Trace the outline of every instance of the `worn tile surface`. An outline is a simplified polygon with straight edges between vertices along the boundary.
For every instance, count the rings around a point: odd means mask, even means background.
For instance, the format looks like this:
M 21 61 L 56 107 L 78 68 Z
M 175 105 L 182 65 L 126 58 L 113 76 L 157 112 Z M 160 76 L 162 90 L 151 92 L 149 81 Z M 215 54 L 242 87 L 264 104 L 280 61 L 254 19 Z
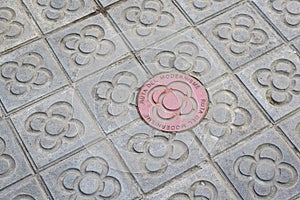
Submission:
M 101 5 L 105 7 L 117 2 L 121 0 L 96 0 L 101 3 Z

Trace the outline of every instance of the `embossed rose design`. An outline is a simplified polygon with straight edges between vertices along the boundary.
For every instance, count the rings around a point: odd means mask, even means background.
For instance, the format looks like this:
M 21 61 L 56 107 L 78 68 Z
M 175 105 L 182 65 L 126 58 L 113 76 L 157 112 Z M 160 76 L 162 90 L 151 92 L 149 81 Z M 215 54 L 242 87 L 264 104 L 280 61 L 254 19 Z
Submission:
M 202 180 L 200 181 L 194 182 L 190 187 L 188 193 L 177 193 L 171 196 L 168 200 L 192 200 L 197 199 L 202 200 L 217 200 L 218 196 L 218 193 L 216 188 L 210 181 Z
M 268 36 L 266 32 L 261 29 L 255 28 L 255 21 L 250 15 L 244 14 L 238 14 L 232 18 L 230 23 L 221 23 L 216 26 L 212 31 L 215 37 L 220 41 L 226 43 L 228 47 L 227 47 L 230 52 L 236 55 L 244 55 L 248 53 L 250 48 L 257 48 L 262 46 L 266 44 L 268 40 Z
M 207 73 L 210 71 L 211 65 L 209 61 L 205 58 L 201 56 L 197 56 L 199 55 L 199 48 L 194 43 L 190 42 L 181 42 L 176 45 L 174 52 L 169 51 L 165 51 L 158 53 L 155 57 L 155 61 L 158 66 L 162 68 L 166 71 L 170 70 L 173 68 L 181 72 L 192 72 L 196 75 L 203 75 Z
M 155 116 L 155 119 L 159 120 L 162 122 L 167 122 L 174 121 L 179 118 L 184 118 L 193 115 L 197 112 L 197 104 L 196 100 L 192 96 L 192 90 L 190 86 L 186 83 L 181 81 L 172 82 L 166 86 L 157 86 L 153 88 L 149 93 L 149 101 L 153 106 L 151 111 L 153 116 Z
M 291 27 L 299 28 L 300 22 L 300 1 L 298 0 L 270 0 L 271 8 L 278 13 L 281 14 L 286 25 L 288 25 Z
M 172 25 L 173 24 L 175 19 L 173 15 L 167 11 L 163 11 L 164 7 L 163 2 L 160 0 L 144 0 L 141 5 L 141 8 L 134 6 L 135 7 L 130 7 L 124 10 L 123 12 L 124 18 L 126 21 L 125 22 L 136 25 L 135 26 L 135 30 L 137 35 L 145 37 L 145 36 L 149 36 L 155 33 L 157 28 L 158 29 L 165 28 Z
M 208 113 L 206 118 L 208 119 L 207 124 L 206 122 L 205 129 L 213 136 L 218 137 L 218 138 L 232 133 L 232 130 L 246 130 L 251 122 L 251 114 L 247 110 L 243 108 L 238 106 L 238 99 L 236 95 L 230 91 L 221 90 L 217 92 L 212 96 L 211 101 L 211 106 Z
M 0 9 L 0 44 L 2 44 L 3 43 L 5 39 L 11 39 L 19 37 L 23 32 L 24 30 L 24 25 L 17 21 L 15 21 L 16 15 L 15 11 L 12 9 L 7 7 L 3 7 L 1 8 Z
M 70 59 L 70 64 L 76 67 L 82 68 L 87 66 L 93 63 L 98 59 L 105 59 L 110 56 L 115 50 L 115 46 L 113 42 L 104 38 L 105 34 L 104 30 L 101 26 L 97 25 L 86 25 L 80 32 L 80 34 L 75 34 L 75 33 L 67 35 L 62 39 L 62 49 L 67 52 L 71 54 Z
M 80 135 L 84 134 L 84 126 L 81 121 L 73 118 L 74 111 L 72 107 L 69 103 L 65 102 L 56 102 L 49 107 L 46 112 L 38 112 L 31 115 L 26 119 L 25 125 L 25 129 L 31 134 L 37 136 L 35 141 L 37 145 L 41 150 L 50 151 L 55 151 L 60 148 L 63 142 L 70 142 L 74 141 L 74 139 L 79 137 Z
M 86 5 L 85 4 L 84 0 L 36 0 L 38 5 L 45 8 L 42 11 L 42 16 L 50 20 L 56 21 L 63 18 L 64 17 L 66 13 L 70 13 L 78 11 L 84 7 Z
M 174 139 L 174 137 L 170 134 L 159 135 L 152 132 L 150 133 L 138 133 L 131 137 L 128 141 L 127 146 L 129 151 L 138 154 L 142 154 L 144 159 L 142 159 L 141 163 L 144 169 L 149 173 L 158 175 L 165 172 L 170 164 L 178 164 L 182 163 L 187 160 L 189 152 L 188 147 L 185 143 L 179 140 Z
M 248 155 L 242 156 L 237 159 L 234 164 L 234 171 L 237 177 L 243 180 L 248 182 L 249 190 L 254 199 L 258 199 L 265 198 L 269 199 L 273 198 L 276 194 L 279 187 L 285 189 L 289 188 L 296 184 L 298 177 L 296 169 L 290 164 L 283 161 L 283 155 L 280 149 L 276 146 L 272 144 L 262 144 L 256 148 L 253 155 Z
M 121 190 L 121 186 L 118 180 L 113 177 L 108 175 L 109 171 L 109 167 L 107 162 L 103 158 L 99 157 L 90 157 L 81 164 L 80 169 L 72 168 L 65 171 L 59 176 L 58 181 L 59 188 L 64 192 L 68 194 L 70 200 L 89 199 L 93 200 L 104 199 L 116 199 L 120 194 Z
M 202 11 L 209 9 L 212 6 L 213 2 L 222 2 L 225 0 L 194 0 L 193 2 L 193 6 L 198 9 Z
M 136 90 L 138 79 L 133 73 L 129 72 L 120 72 L 113 77 L 111 82 L 109 81 L 102 81 L 94 86 L 93 94 L 95 97 L 96 102 L 104 102 L 103 106 L 103 110 L 107 111 L 111 116 L 119 116 L 123 114 L 126 114 L 129 108 L 129 104 L 131 103 L 134 91 Z
M 35 52 L 32 52 L 21 55 L 16 62 L 14 61 L 7 62 L 1 65 L 0 66 L 0 74 L 1 72 L 0 81 L 6 82 L 5 86 L 10 95 L 14 95 L 16 97 L 23 97 L 27 95 L 31 90 L 37 90 L 45 88 L 51 84 L 53 79 L 52 73 L 47 69 L 43 67 L 44 65 L 43 57 L 39 54 Z
M 253 79 L 256 84 L 261 87 L 267 88 L 265 95 L 266 99 L 273 105 L 284 105 L 289 103 L 292 99 L 293 95 L 300 95 L 300 75 L 295 73 L 297 73 L 297 69 L 294 63 L 289 60 L 285 59 L 279 59 L 272 62 L 270 68 L 266 68 L 257 70 L 253 75 Z
M 14 171 L 16 167 L 16 164 L 14 160 L 11 156 L 4 153 L 6 148 L 6 144 L 4 140 L 0 137 L 0 164 L 1 168 L 0 169 L 0 178 L 4 178 L 12 174 Z

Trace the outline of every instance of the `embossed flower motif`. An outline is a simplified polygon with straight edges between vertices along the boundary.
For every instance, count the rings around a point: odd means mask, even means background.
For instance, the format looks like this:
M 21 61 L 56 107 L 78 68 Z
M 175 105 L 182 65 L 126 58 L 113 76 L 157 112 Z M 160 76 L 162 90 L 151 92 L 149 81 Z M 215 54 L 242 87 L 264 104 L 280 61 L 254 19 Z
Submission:
M 27 95 L 31 90 L 37 90 L 45 88 L 50 85 L 53 79 L 52 73 L 47 69 L 43 67 L 44 63 L 43 58 L 40 54 L 34 52 L 30 52 L 20 56 L 17 62 L 13 61 L 7 62 L 1 65 L 0 66 L 0 74 L 1 72 L 0 81 L 6 82 L 6 88 L 10 95 L 13 95 L 19 97 L 23 97 Z
M 105 59 L 110 56 L 115 50 L 115 46 L 113 42 L 109 40 L 104 39 L 105 33 L 104 29 L 98 25 L 86 25 L 80 32 L 80 34 L 70 34 L 66 36 L 62 39 L 62 47 L 66 52 L 71 53 L 70 62 L 72 65 L 80 68 L 85 67 L 89 65 L 94 63 L 96 59 Z
M 16 167 L 16 164 L 14 160 L 11 156 L 4 153 L 6 148 L 6 145 L 4 140 L 0 137 L 0 167 L 1 165 L 0 172 L 0 178 L 4 178 L 12 174 L 14 171 Z
M 159 174 L 164 173 L 167 169 L 169 165 L 178 164 L 182 163 L 187 160 L 189 152 L 188 147 L 185 143 L 179 140 L 175 139 L 173 135 L 165 133 L 164 135 L 159 135 L 152 132 L 150 133 L 138 133 L 130 138 L 127 144 L 128 150 L 134 153 L 138 154 L 142 154 L 143 158 L 141 161 L 143 166 L 145 170 L 151 174 Z
M 262 69 L 257 70 L 253 75 L 253 79 L 255 83 L 262 87 L 267 88 L 265 95 L 266 99 L 273 105 L 283 105 L 289 103 L 292 99 L 293 95 L 300 95 L 300 75 L 296 73 L 297 69 L 294 63 L 289 60 L 285 59 L 279 59 L 272 62 L 270 68 Z
M 209 9 L 212 6 L 213 2 L 222 2 L 225 0 L 194 0 L 193 2 L 193 6 L 198 9 L 202 11 Z
M 121 186 L 118 180 L 113 177 L 108 175 L 109 171 L 109 167 L 107 162 L 103 158 L 99 157 L 90 157 L 81 164 L 80 169 L 73 168 L 65 171 L 59 176 L 58 181 L 59 188 L 64 192 L 69 195 L 69 200 L 90 199 L 88 200 L 111 199 L 116 199 L 120 194 L 121 190 Z
M 135 30 L 137 35 L 142 36 L 149 36 L 155 33 L 156 29 L 165 28 L 172 25 L 173 24 L 175 19 L 173 15 L 167 11 L 163 11 L 164 7 L 163 2 L 160 0 L 144 0 L 141 5 L 141 8 L 137 7 L 130 7 L 126 9 L 123 12 L 124 18 L 128 24 L 129 23 L 136 25 L 135 26 Z
M 239 130 L 241 131 L 247 128 L 251 121 L 251 114 L 247 110 L 243 108 L 238 106 L 238 99 L 236 95 L 230 91 L 222 90 L 217 92 L 212 96 L 211 101 L 211 108 L 210 108 L 206 118 L 208 119 L 207 124 L 206 122 L 205 129 L 213 136 L 218 137 L 218 138 L 232 133 L 232 130 Z
M 291 27 L 297 28 L 298 27 L 299 29 L 300 21 L 300 1 L 298 0 L 270 0 L 271 8 L 278 13 L 282 15 L 284 22 Z
M 36 0 L 38 5 L 45 8 L 42 11 L 42 16 L 50 20 L 56 21 L 63 18 L 64 17 L 66 13 L 70 13 L 78 11 L 84 7 L 86 5 L 85 4 L 84 0 Z
M 228 47 L 228 50 L 232 53 L 236 55 L 244 55 L 248 53 L 251 47 L 257 48 L 262 46 L 266 44 L 268 40 L 268 36 L 266 32 L 261 29 L 255 28 L 255 21 L 250 15 L 244 14 L 238 14 L 232 18 L 230 23 L 221 23 L 216 26 L 212 31 L 214 35 L 219 41 L 227 43 Z
M 16 15 L 15 11 L 12 9 L 7 7 L 3 7 L 1 8 L 0 9 L 0 44 L 2 44 L 3 43 L 5 39 L 11 39 L 19 37 L 22 33 L 24 29 L 24 25 L 17 21 L 15 21 Z
M 53 104 L 48 108 L 46 112 L 38 112 L 31 115 L 26 119 L 25 126 L 26 130 L 32 135 L 36 135 L 36 139 L 35 141 L 38 146 L 43 150 L 48 151 L 55 151 L 60 148 L 60 147 L 64 141 L 68 142 L 73 140 L 77 138 L 84 133 L 84 126 L 81 121 L 73 118 L 74 111 L 72 107 L 69 103 L 65 102 L 58 102 Z
M 192 72 L 196 75 L 202 75 L 206 74 L 210 70 L 211 66 L 210 62 L 205 58 L 201 56 L 198 56 L 199 52 L 199 48 L 194 43 L 190 42 L 181 42 L 176 45 L 174 52 L 168 51 L 164 51 L 157 54 L 155 58 L 155 61 L 157 65 L 163 68 L 167 71 L 173 68 L 181 72 Z
M 270 199 L 276 195 L 278 188 L 285 189 L 292 187 L 297 181 L 298 177 L 296 169 L 290 164 L 283 161 L 283 155 L 280 149 L 276 146 L 272 144 L 262 144 L 255 149 L 254 155 L 248 155 L 242 156 L 237 159 L 234 164 L 234 171 L 237 177 L 245 181 L 249 182 L 248 184 L 251 195 L 253 195 L 254 199 L 259 199 L 263 198 Z
M 14 200 L 34 200 L 36 199 L 32 196 L 27 194 L 22 194 L 18 195 L 11 199 Z
M 103 106 L 103 110 L 107 111 L 109 115 L 114 116 L 119 116 L 127 113 L 129 108 L 129 104 L 132 103 L 133 94 L 136 89 L 138 80 L 134 74 L 130 72 L 120 72 L 113 77 L 112 81 L 102 81 L 94 86 L 93 95 L 95 96 L 95 100 L 99 102 L 104 102 Z
M 201 180 L 201 181 L 194 182 L 190 187 L 188 193 L 177 193 L 171 196 L 168 200 L 192 200 L 197 199 L 202 200 L 216 200 L 218 196 L 218 192 L 215 186 L 210 182 L 205 180 Z
M 192 91 L 191 87 L 187 84 L 178 80 L 177 82 L 173 82 L 166 86 L 157 86 L 152 89 L 149 93 L 149 102 L 153 105 L 152 109 L 152 113 L 154 117 L 162 122 L 170 121 L 168 122 L 173 121 L 179 118 L 187 117 L 193 115 L 197 110 L 197 104 L 196 100 L 192 96 Z

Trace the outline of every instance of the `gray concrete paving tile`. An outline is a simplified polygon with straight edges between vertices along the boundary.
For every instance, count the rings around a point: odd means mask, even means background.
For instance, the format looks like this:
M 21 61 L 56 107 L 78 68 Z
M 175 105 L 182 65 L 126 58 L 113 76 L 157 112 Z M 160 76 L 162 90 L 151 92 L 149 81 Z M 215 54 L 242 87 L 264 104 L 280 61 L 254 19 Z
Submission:
M 121 200 L 128 199 L 135 199 L 138 195 L 133 183 L 126 171 L 122 163 L 120 163 L 112 148 L 108 144 L 106 141 L 102 141 L 88 148 L 52 167 L 42 172 L 41 173 L 42 177 L 54 198 L 55 199 L 117 199 Z
M 0 98 L 3 103 L 5 108 L 8 112 L 55 90 L 67 84 L 66 78 L 63 74 L 45 42 L 43 40 L 39 40 L 0 57 Z
M 300 189 L 300 160 L 279 135 L 277 131 L 273 129 L 269 129 L 262 134 L 241 145 L 236 148 L 221 155 L 217 162 L 243 198 L 244 199 L 289 199 L 299 193 Z
M 42 188 L 42 187 L 35 177 L 32 177 L 21 181 L 6 189 L 2 192 L 0 194 L 0 198 L 4 200 L 43 200 L 50 199 L 46 194 Z
M 286 119 L 282 122 L 279 125 L 279 126 L 296 147 L 297 147 L 298 151 L 300 151 L 300 112 L 297 112 L 296 114 Z
M 18 45 L 23 43 L 37 36 L 38 34 L 36 27 L 34 25 L 33 20 L 31 20 L 27 14 L 19 1 L 2 0 L 0 7 L 0 19 L 1 23 L 0 40 L 0 52 L 4 51 Z
M 187 131 L 175 134 L 161 132 L 151 128 L 142 121 L 137 121 L 139 122 L 132 123 L 131 126 L 121 131 L 122 133 L 112 139 L 113 143 L 124 160 L 133 176 L 134 176 L 144 192 L 148 192 L 153 189 L 164 183 L 188 169 L 198 164 L 205 159 L 192 133 Z
M 279 45 L 281 41 L 279 37 L 259 15 L 254 9 L 247 4 L 245 4 L 229 11 L 214 18 L 199 26 L 199 29 L 225 60 L 232 69 L 235 69 L 240 66 L 261 55 Z
M 225 73 L 226 64 L 222 62 L 220 57 L 218 55 L 210 46 L 204 38 L 193 30 L 190 30 L 178 33 L 177 35 L 169 39 L 154 46 L 148 47 L 139 55 L 141 59 L 153 75 L 164 72 L 177 71 L 183 73 L 185 73 L 197 78 L 199 80 L 204 84 L 216 78 L 221 75 Z
M 299 52 L 300 54 L 300 37 L 295 40 L 293 42 L 294 47 L 296 47 L 296 48 Z
M 89 14 L 92 13 L 96 10 L 96 5 L 93 1 L 89 0 L 23 0 L 24 3 L 28 8 L 41 30 L 45 33 L 49 32 L 62 26 L 68 24 Z
M 133 59 L 129 59 L 121 63 L 120 63 L 105 71 L 90 78 L 87 78 L 76 86 L 77 87 L 102 128 L 108 134 L 117 129 L 140 117 L 139 116 L 136 107 L 136 101 L 135 99 L 138 92 L 138 88 L 149 78 L 137 61 Z
M 256 132 L 267 125 L 267 122 L 256 106 L 252 103 L 250 98 L 246 94 L 238 83 L 228 76 L 223 79 L 218 79 L 216 84 L 209 85 L 207 89 L 209 94 L 210 102 L 207 115 L 201 123 L 193 129 L 195 133 L 205 147 L 211 155 L 214 155 L 221 152 L 227 148 L 242 140 L 246 137 Z
M 38 168 L 40 168 L 58 159 L 92 141 L 104 135 L 99 129 L 83 105 L 78 97 L 73 90 L 66 90 L 56 94 L 12 116 L 12 120 L 25 145 Z
M 119 1 L 120 0 L 96 0 L 101 3 L 102 6 L 106 7 L 110 5 Z
M 110 14 L 117 25 L 133 46 L 135 50 L 139 50 L 149 45 L 159 41 L 164 38 L 188 26 L 188 23 L 184 17 L 170 0 L 160 1 L 162 0 L 144 0 L 140 1 L 134 0 L 128 0 L 116 6 L 111 8 L 108 12 Z
M 122 40 L 106 18 L 101 15 L 98 15 L 76 24 L 73 26 L 56 33 L 47 38 L 55 53 L 73 82 L 85 76 L 103 68 L 115 62 L 128 55 L 129 51 Z
M 229 188 L 225 185 L 220 176 L 207 162 L 199 170 L 187 176 L 184 176 L 184 178 L 173 183 L 164 188 L 160 191 L 149 197 L 149 200 L 160 200 L 164 199 L 175 200 L 200 199 L 223 200 L 237 200 L 238 198 L 232 194 Z
M 1 120 L 0 123 L 0 167 L 1 165 L 0 172 L 0 190 L 1 190 L 7 186 L 31 174 L 32 172 L 26 160 L 26 158 L 14 137 L 14 135 L 8 124 L 5 120 Z
M 246 66 L 246 68 L 237 74 L 246 86 L 274 121 L 278 120 L 295 109 L 299 108 L 300 98 L 300 60 L 295 51 L 286 46 L 283 46 L 259 58 Z
M 227 8 L 240 1 L 242 0 L 226 0 L 228 1 L 222 0 L 192 0 L 188 1 L 184 0 L 175 0 L 189 17 L 190 17 L 193 22 L 193 23 L 197 23 L 206 18 L 222 10 Z
M 259 8 L 271 21 L 280 31 L 288 40 L 290 40 L 300 35 L 300 2 L 297 0 L 275 0 L 269 1 L 253 0 L 255 3 Z

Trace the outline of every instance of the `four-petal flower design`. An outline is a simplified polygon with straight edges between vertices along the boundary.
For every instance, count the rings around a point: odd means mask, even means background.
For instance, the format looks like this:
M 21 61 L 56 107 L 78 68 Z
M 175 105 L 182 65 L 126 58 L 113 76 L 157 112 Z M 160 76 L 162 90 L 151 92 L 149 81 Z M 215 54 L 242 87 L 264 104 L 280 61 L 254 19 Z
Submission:
M 109 171 L 109 166 L 107 162 L 103 158 L 99 157 L 90 157 L 81 164 L 80 169 L 72 168 L 65 171 L 61 174 L 58 180 L 58 184 L 60 189 L 64 192 L 69 195 L 69 200 L 76 200 L 83 199 L 88 200 L 112 199 L 116 199 L 120 194 L 121 190 L 121 186 L 118 180 L 113 177 L 108 175 Z
M 25 124 L 25 129 L 31 134 L 37 136 L 35 141 L 37 146 L 42 150 L 53 152 L 60 148 L 63 142 L 73 141 L 81 135 L 84 134 L 84 126 L 81 121 L 73 118 L 74 111 L 72 106 L 66 102 L 56 102 L 49 107 L 46 112 L 38 112 L 31 115 L 26 119 Z
M 300 1 L 298 0 L 269 0 L 272 10 L 276 12 L 282 16 L 284 23 L 290 27 L 299 28 L 300 24 Z
M 128 141 L 127 146 L 129 151 L 134 153 L 143 155 L 143 159 L 141 160 L 141 164 L 146 172 L 152 174 L 160 174 L 165 172 L 170 164 L 180 164 L 187 160 L 189 154 L 189 150 L 187 145 L 182 141 L 175 139 L 174 135 L 165 133 L 164 135 L 155 132 L 154 130 L 149 133 L 138 133 L 131 137 Z
M 163 10 L 164 9 L 164 5 L 162 1 L 160 0 L 143 0 L 143 1 L 140 8 L 136 6 L 128 8 L 123 11 L 125 22 L 136 25 L 135 26 L 135 30 L 136 34 L 143 37 L 153 35 L 156 31 L 156 29 L 166 28 L 170 26 L 174 23 L 175 18 L 172 14 L 168 12 Z
M 244 14 L 238 14 L 231 19 L 229 23 L 221 23 L 216 26 L 212 31 L 214 36 L 221 42 L 226 43 L 227 47 L 226 49 L 230 52 L 235 55 L 244 56 L 249 53 L 250 48 L 256 48 L 261 47 L 267 44 L 268 39 L 268 35 L 265 31 L 261 29 L 255 28 L 255 20 L 250 15 Z
M 300 95 L 300 74 L 297 74 L 297 69 L 295 64 L 291 61 L 287 59 L 279 59 L 272 62 L 269 68 L 265 68 L 257 70 L 253 75 L 253 80 L 258 86 L 266 88 L 265 98 L 273 105 L 284 105 L 290 103 L 292 99 L 293 95 Z
M 63 50 L 70 54 L 70 58 L 69 60 L 71 65 L 77 67 L 80 69 L 87 66 L 93 64 L 96 60 L 101 59 L 105 59 L 113 54 L 116 48 L 113 42 L 104 38 L 105 36 L 105 31 L 101 26 L 97 25 L 87 25 L 81 29 L 80 34 L 75 33 L 69 34 L 64 37 L 61 42 Z
M 32 90 L 36 90 L 43 89 L 47 87 L 51 84 L 53 79 L 53 75 L 49 69 L 43 67 L 44 65 L 43 57 L 39 54 L 35 52 L 31 52 L 21 55 L 17 61 L 10 61 L 0 65 L 0 81 L 5 82 L 5 86 L 10 95 L 14 95 L 16 97 L 23 97 L 27 95 Z
M 0 162 L 1 166 L 0 171 L 0 179 L 3 178 L 4 178 L 12 174 L 14 171 L 16 167 L 16 164 L 13 158 L 9 155 L 4 153 L 6 148 L 6 144 L 4 140 L 0 137 Z
M 274 197 L 277 193 L 278 187 L 283 188 L 289 188 L 297 183 L 298 177 L 296 169 L 290 164 L 283 161 L 283 155 L 280 149 L 276 146 L 272 144 L 262 144 L 256 148 L 253 155 L 248 155 L 242 156 L 237 159 L 234 164 L 234 171 L 237 177 L 245 181 L 249 181 L 248 186 L 250 194 L 252 195 L 254 199 L 270 199 Z

